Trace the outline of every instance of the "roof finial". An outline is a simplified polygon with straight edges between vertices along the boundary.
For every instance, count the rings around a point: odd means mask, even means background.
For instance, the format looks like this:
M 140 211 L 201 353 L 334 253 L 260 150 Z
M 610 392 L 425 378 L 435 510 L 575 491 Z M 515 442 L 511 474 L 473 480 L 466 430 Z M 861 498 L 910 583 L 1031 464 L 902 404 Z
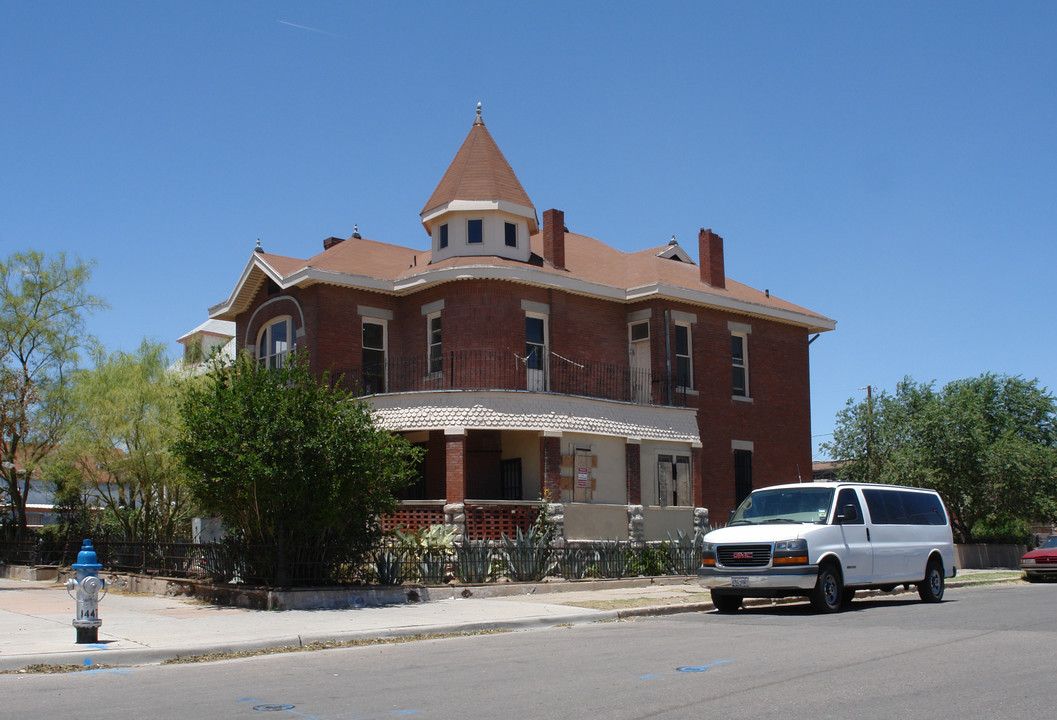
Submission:
M 261 245 L 261 241 L 258 237 L 254 253 L 255 252 L 258 253 L 264 253 L 264 251 Z
M 358 224 L 354 224 L 354 232 L 352 236 L 353 238 L 357 239 L 361 239 L 361 236 L 358 231 Z
M 672 236 L 668 244 L 669 246 L 673 246 L 678 245 L 675 235 L 672 235 Z
M 476 111 L 476 117 L 473 125 L 483 125 L 482 112 L 482 103 L 478 101 Z

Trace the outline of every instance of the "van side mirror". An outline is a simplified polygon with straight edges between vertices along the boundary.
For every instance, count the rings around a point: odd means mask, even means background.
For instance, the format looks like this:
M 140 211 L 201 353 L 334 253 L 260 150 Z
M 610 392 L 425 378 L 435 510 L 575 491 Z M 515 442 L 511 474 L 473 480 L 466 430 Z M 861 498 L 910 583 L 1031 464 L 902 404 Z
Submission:
M 837 518 L 840 523 L 851 523 L 858 520 L 858 513 L 854 504 L 848 504 L 843 506 L 841 511 Z
M 736 512 L 736 510 L 730 510 L 728 514 L 728 518 L 727 522 L 730 523 L 733 519 Z

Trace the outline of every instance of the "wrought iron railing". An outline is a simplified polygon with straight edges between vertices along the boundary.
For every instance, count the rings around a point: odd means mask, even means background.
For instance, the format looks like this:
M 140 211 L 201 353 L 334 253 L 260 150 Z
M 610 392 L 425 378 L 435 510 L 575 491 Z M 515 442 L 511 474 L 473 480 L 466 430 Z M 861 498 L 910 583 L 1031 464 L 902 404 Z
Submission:
M 516 390 L 545 392 L 643 404 L 686 406 L 686 390 L 664 373 L 656 373 L 647 368 L 634 368 L 627 364 L 581 360 L 546 350 L 540 359 L 534 355 L 524 357 L 513 351 L 475 350 L 460 350 L 446 352 L 440 357 L 390 358 L 386 363 L 330 369 L 332 377 L 342 377 L 346 388 L 359 395 L 448 390 Z

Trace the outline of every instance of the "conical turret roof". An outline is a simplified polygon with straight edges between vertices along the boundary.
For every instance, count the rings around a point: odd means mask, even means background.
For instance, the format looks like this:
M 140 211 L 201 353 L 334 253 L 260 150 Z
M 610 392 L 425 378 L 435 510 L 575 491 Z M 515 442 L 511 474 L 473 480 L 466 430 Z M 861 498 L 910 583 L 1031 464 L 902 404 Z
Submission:
M 534 206 L 512 169 L 483 123 L 478 105 L 477 116 L 469 133 L 421 213 L 423 218 L 456 201 L 478 201 L 516 205 L 530 213 L 535 218 Z

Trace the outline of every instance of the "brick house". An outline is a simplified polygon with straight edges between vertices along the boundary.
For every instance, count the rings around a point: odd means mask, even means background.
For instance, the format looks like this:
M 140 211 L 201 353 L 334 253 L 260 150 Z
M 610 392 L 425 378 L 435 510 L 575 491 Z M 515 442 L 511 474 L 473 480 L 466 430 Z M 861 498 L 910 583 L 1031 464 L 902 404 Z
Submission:
M 348 386 L 370 402 L 381 425 L 426 449 L 419 482 L 408 490 L 393 524 L 457 523 L 465 537 L 492 537 L 532 523 L 545 491 L 552 504 L 547 507 L 568 539 L 615 538 L 654 540 L 707 523 L 708 511 L 721 520 L 753 486 L 810 477 L 809 336 L 835 328 L 835 321 L 724 277 L 723 238 L 703 228 L 698 235 L 699 265 L 677 242 L 628 254 L 566 228 L 561 210 L 537 211 L 483 123 L 479 109 L 469 133 L 420 214 L 431 248 L 416 250 L 360 237 L 326 238 L 321 252 L 305 260 L 254 251 L 230 297 L 210 309 L 210 319 L 235 321 L 235 343 L 267 364 L 279 364 L 293 346 L 308 351 L 313 371 L 343 375 Z

